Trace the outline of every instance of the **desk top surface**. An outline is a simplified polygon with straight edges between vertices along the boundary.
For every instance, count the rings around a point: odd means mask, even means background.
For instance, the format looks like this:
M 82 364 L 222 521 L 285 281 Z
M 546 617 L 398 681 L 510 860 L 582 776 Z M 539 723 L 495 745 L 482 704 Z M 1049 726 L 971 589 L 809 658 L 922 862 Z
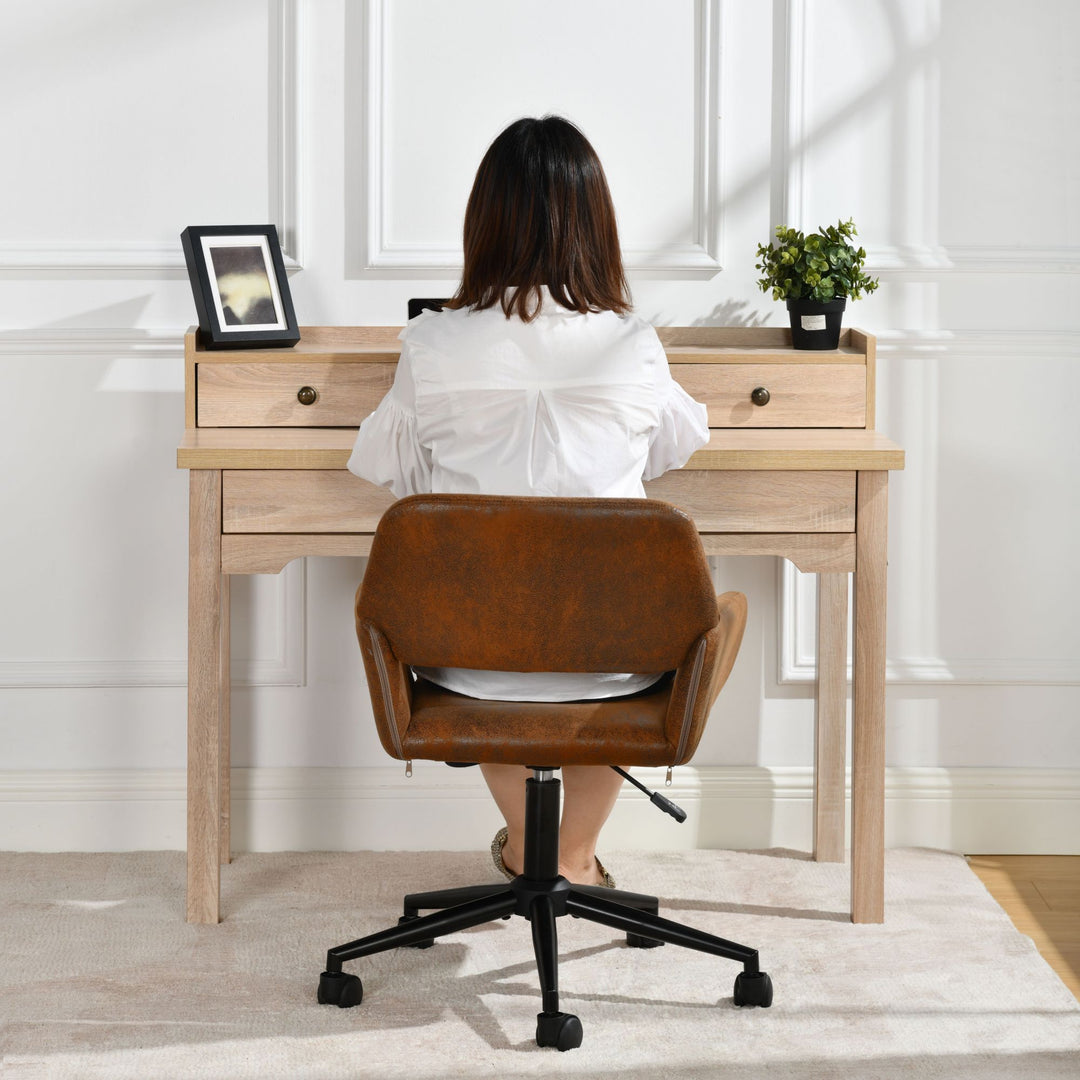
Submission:
M 802 351 L 791 348 L 790 329 L 775 327 L 658 326 L 656 331 L 671 363 L 756 363 L 777 364 L 866 363 L 868 353 L 874 355 L 874 337 L 857 328 L 843 328 L 838 349 L 822 351 Z M 301 340 L 293 347 L 281 347 L 207 350 L 198 343 L 195 328 L 190 328 L 184 340 L 190 361 L 211 364 L 255 364 L 309 362 L 332 363 L 393 363 L 399 359 L 401 326 L 306 326 L 300 328 Z
M 712 429 L 709 444 L 694 454 L 684 468 L 692 470 L 898 470 L 904 467 L 904 449 L 878 432 L 859 429 L 814 429 Z M 192 469 L 344 469 L 356 437 L 356 428 L 278 428 L 199 428 L 186 430 L 177 452 L 177 467 Z

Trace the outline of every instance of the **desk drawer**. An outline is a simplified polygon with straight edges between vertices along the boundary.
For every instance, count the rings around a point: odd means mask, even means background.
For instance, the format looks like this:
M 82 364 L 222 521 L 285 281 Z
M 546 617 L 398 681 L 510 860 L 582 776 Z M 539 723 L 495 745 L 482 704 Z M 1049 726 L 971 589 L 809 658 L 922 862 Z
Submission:
M 800 533 L 854 531 L 855 515 L 855 472 L 782 471 L 778 472 L 678 470 L 646 484 L 647 495 L 680 505 L 692 516 L 701 532 Z M 372 533 L 383 512 L 395 501 L 388 491 L 361 480 L 342 470 L 226 470 L 223 474 L 223 529 L 224 533 Z
M 719 428 L 806 427 L 864 428 L 866 424 L 866 367 L 862 364 L 841 363 L 825 364 L 725 364 L 671 364 L 672 375 L 690 395 L 707 406 L 710 426 Z M 751 396 L 758 387 L 769 391 L 766 405 L 755 405 Z
M 396 366 L 392 363 L 199 363 L 197 369 L 197 422 L 200 427 L 357 427 L 372 412 L 391 387 Z M 297 394 L 307 386 L 316 392 L 312 404 L 303 404 Z

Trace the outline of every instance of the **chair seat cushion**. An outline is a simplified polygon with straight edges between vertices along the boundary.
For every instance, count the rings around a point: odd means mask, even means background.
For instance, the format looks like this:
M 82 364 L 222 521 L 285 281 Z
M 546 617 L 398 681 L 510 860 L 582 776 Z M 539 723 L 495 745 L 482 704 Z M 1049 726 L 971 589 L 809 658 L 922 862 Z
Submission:
M 666 765 L 672 761 L 677 750 L 664 735 L 673 682 L 669 675 L 639 693 L 625 697 L 571 702 L 528 702 L 474 699 L 443 688 L 421 678 L 414 684 L 411 719 L 402 739 L 403 756 L 414 759 L 553 766 L 568 764 L 605 765 Z

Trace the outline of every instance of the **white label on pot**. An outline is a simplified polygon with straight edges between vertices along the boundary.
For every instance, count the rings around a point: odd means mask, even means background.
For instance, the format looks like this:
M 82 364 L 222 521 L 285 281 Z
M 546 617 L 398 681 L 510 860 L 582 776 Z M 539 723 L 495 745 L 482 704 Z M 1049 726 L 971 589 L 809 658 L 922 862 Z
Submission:
M 816 315 L 801 315 L 801 326 L 804 331 L 813 331 L 826 329 L 826 317 L 823 313 Z

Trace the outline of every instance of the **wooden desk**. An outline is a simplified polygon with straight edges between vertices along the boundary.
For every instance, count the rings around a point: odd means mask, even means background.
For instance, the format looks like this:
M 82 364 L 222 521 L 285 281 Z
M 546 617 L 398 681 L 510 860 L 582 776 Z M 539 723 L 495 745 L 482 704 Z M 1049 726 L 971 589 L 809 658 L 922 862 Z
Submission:
M 904 451 L 874 430 L 874 337 L 846 329 L 836 352 L 793 352 L 786 329 L 660 328 L 674 377 L 709 408 L 712 438 L 685 466 L 646 485 L 648 495 L 676 503 L 693 515 L 709 555 L 778 555 L 819 576 L 818 657 L 815 745 L 814 855 L 820 860 L 844 860 L 847 610 L 847 573 L 854 574 L 854 627 L 851 916 L 854 922 L 883 921 L 886 542 L 888 472 L 904 466 Z M 186 429 L 176 462 L 190 471 L 187 916 L 189 922 L 219 921 L 220 866 L 230 860 L 229 645 L 229 583 L 231 574 L 276 573 L 297 556 L 366 555 L 378 519 L 394 497 L 345 471 L 358 424 L 388 391 L 399 352 L 396 327 L 308 327 L 295 348 L 204 352 L 192 331 L 186 335 Z M 769 390 L 767 404 L 753 403 L 758 388 Z

